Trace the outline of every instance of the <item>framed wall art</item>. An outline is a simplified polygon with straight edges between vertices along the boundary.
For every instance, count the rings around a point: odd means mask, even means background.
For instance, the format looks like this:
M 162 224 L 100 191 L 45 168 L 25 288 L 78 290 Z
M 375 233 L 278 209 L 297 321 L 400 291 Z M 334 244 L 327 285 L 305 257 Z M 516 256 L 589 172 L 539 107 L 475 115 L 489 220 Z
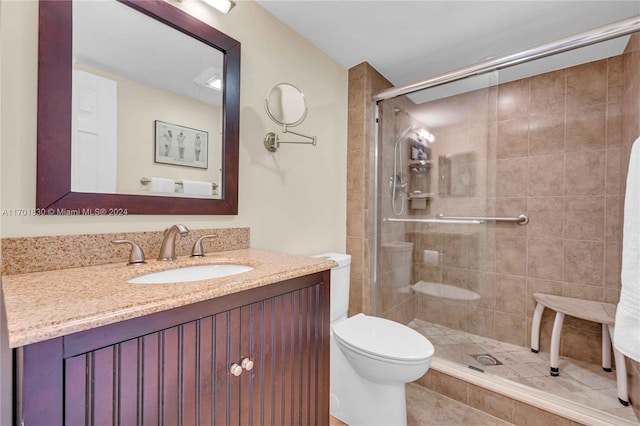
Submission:
M 155 163 L 176 165 L 206 169 L 208 168 L 208 132 L 178 125 L 156 120 L 155 123 Z

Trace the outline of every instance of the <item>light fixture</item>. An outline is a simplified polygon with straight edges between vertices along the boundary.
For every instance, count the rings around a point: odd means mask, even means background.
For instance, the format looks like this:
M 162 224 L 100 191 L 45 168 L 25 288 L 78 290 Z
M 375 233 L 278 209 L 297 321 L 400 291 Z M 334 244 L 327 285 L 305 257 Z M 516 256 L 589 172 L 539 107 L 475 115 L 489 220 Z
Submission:
M 222 86 L 222 82 L 221 78 L 217 76 L 213 76 L 213 77 L 209 79 L 203 83 L 204 86 L 218 90 L 221 90 Z
M 221 90 L 223 85 L 222 72 L 214 67 L 208 67 L 197 75 L 193 80 L 193 83 L 207 88 L 208 89 L 213 89 L 219 91 Z
M 227 13 L 234 7 L 236 3 L 234 1 L 230 0 L 203 0 L 204 2 L 213 7 L 221 12 L 226 14 Z

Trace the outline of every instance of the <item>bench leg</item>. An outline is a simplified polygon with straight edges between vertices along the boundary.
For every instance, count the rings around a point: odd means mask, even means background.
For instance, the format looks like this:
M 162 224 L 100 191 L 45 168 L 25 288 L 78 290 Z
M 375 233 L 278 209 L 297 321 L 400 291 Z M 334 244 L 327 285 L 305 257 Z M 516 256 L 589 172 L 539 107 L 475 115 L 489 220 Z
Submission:
M 611 363 L 611 338 L 609 328 L 607 324 L 602 324 L 602 367 L 604 371 L 608 372 L 612 372 Z
M 538 302 L 535 309 L 532 320 L 531 341 L 531 351 L 535 353 L 539 353 L 539 343 L 540 327 L 542 316 L 545 306 Z
M 561 335 L 563 322 L 565 314 L 561 312 L 557 312 L 555 317 L 551 339 L 550 356 L 550 376 L 559 376 L 559 355 L 560 337 Z
M 617 350 L 614 345 L 612 346 L 616 365 L 616 370 L 617 392 L 618 398 L 621 404 L 625 406 L 629 405 L 628 397 L 626 368 L 625 359 L 624 355 Z M 608 330 L 612 340 L 615 340 L 615 331 L 613 325 L 609 325 Z

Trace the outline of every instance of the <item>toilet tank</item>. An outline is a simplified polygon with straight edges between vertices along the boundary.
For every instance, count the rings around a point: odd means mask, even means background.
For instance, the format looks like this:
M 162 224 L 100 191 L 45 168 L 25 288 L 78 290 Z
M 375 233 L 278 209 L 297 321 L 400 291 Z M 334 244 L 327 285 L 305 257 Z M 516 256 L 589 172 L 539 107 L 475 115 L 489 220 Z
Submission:
M 325 253 L 313 256 L 314 257 L 328 258 L 338 263 L 338 266 L 331 269 L 331 295 L 330 299 L 331 319 L 332 322 L 342 317 L 346 318 L 348 312 L 349 300 L 350 276 L 350 270 L 351 256 L 347 254 L 333 253 Z

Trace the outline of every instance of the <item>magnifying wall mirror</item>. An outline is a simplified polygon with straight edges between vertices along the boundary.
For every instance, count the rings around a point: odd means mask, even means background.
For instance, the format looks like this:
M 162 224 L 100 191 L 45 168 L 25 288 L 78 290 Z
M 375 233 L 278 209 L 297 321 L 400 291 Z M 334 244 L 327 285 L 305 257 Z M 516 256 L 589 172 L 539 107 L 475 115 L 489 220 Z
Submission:
M 265 101 L 265 108 L 268 115 L 273 121 L 281 125 L 291 127 L 296 126 L 303 122 L 307 113 L 307 109 L 303 93 L 293 85 L 286 83 L 282 83 L 273 87 L 269 92 Z
M 265 110 L 272 121 L 282 126 L 282 133 L 291 133 L 304 138 L 310 139 L 310 141 L 280 141 L 277 135 L 273 132 L 268 132 L 264 139 L 264 144 L 267 150 L 271 152 L 276 152 L 281 143 L 308 144 L 316 145 L 317 141 L 316 136 L 308 136 L 289 130 L 289 127 L 297 126 L 303 122 L 306 117 L 307 109 L 304 95 L 298 88 L 291 84 L 287 83 L 280 83 L 270 89 L 265 100 Z

